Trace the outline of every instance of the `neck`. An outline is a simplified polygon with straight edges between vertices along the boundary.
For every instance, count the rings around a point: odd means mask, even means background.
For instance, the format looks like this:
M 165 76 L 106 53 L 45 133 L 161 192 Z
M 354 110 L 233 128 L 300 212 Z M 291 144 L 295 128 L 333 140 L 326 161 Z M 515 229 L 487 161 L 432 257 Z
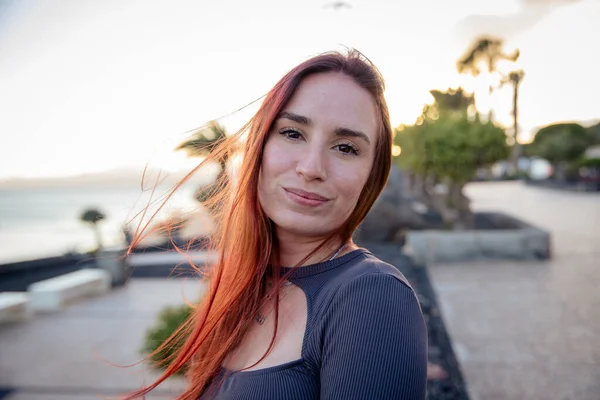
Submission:
M 310 253 L 325 241 L 325 237 L 300 237 L 290 232 L 277 229 L 277 236 L 279 247 L 280 262 L 282 266 L 294 266 L 304 259 Z M 339 238 L 332 241 L 307 259 L 302 265 L 303 266 L 321 262 L 330 258 L 339 250 L 343 243 Z M 351 247 L 355 247 L 353 243 L 349 241 L 342 251 L 338 253 L 337 257 L 347 252 Z

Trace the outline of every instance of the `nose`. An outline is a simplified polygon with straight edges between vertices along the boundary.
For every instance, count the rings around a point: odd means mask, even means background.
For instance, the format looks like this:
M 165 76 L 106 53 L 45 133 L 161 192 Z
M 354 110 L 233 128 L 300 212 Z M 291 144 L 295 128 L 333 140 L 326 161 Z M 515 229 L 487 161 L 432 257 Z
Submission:
M 301 155 L 296 168 L 297 173 L 303 176 L 307 180 L 325 180 L 327 175 L 326 172 L 324 156 L 322 149 L 312 146 Z

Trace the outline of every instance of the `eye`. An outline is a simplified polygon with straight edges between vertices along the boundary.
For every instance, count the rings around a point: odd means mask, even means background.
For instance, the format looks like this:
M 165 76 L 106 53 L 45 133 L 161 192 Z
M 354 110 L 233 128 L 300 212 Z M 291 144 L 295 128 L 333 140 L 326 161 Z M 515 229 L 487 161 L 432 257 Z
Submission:
M 279 133 L 284 136 L 288 139 L 293 140 L 299 140 L 302 138 L 302 134 L 299 130 L 292 128 L 284 128 L 280 130 L 279 129 Z
M 342 143 L 335 146 L 333 147 L 338 149 L 341 153 L 349 155 L 357 155 L 360 153 L 358 149 L 353 144 L 349 143 Z

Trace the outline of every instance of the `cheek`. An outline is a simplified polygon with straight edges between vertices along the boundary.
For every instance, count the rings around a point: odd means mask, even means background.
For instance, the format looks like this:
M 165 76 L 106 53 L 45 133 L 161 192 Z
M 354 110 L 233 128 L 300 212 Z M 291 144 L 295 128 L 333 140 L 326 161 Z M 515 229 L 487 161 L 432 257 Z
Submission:
M 290 161 L 281 148 L 277 145 L 276 141 L 268 141 L 265 145 L 261 167 L 261 175 L 268 181 L 264 184 L 275 183 L 271 180 L 285 171 Z
M 350 171 L 347 170 L 337 178 L 337 183 L 338 193 L 341 195 L 346 205 L 344 212 L 348 212 L 350 208 L 350 212 L 354 209 L 362 191 L 367 182 L 370 172 L 370 165 L 365 165 L 361 167 L 353 169 Z
M 278 184 L 281 184 L 282 178 L 293 166 L 293 160 L 277 142 L 269 139 L 265 145 L 261 165 L 258 187 L 259 200 L 263 206 L 267 208 L 275 200 L 270 197 L 276 193 Z

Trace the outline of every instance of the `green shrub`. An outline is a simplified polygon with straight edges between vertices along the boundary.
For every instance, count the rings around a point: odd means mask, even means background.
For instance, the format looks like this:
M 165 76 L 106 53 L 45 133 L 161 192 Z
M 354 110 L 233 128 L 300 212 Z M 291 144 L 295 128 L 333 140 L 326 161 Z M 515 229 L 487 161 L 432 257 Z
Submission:
M 506 174 L 506 176 L 502 179 L 507 180 L 516 180 L 527 179 L 529 176 L 527 172 L 525 171 L 517 171 L 519 172 Z
M 570 163 L 566 169 L 565 175 L 568 180 L 577 180 L 581 178 L 581 174 L 580 173 L 582 168 L 600 168 L 600 158 L 581 158 L 571 163 Z
M 591 168 L 595 167 L 596 168 L 600 168 L 600 158 L 583 158 L 578 160 L 575 164 L 577 168 L 586 167 Z
M 562 162 L 573 162 L 580 158 L 588 147 L 593 143 L 593 138 L 590 132 L 580 125 L 575 123 L 557 123 L 541 128 L 535 135 L 533 143 L 530 146 L 530 152 L 534 155 L 543 158 L 556 165 Z
M 189 305 L 185 304 L 184 305 L 175 307 L 168 307 L 161 311 L 158 317 L 156 324 L 147 331 L 146 334 L 142 351 L 146 354 L 152 354 L 150 360 L 158 367 L 166 367 L 173 358 L 174 355 L 184 342 L 184 338 L 181 338 L 155 353 L 159 346 L 169 338 L 187 319 L 193 310 Z M 184 371 L 180 371 L 182 374 Z

